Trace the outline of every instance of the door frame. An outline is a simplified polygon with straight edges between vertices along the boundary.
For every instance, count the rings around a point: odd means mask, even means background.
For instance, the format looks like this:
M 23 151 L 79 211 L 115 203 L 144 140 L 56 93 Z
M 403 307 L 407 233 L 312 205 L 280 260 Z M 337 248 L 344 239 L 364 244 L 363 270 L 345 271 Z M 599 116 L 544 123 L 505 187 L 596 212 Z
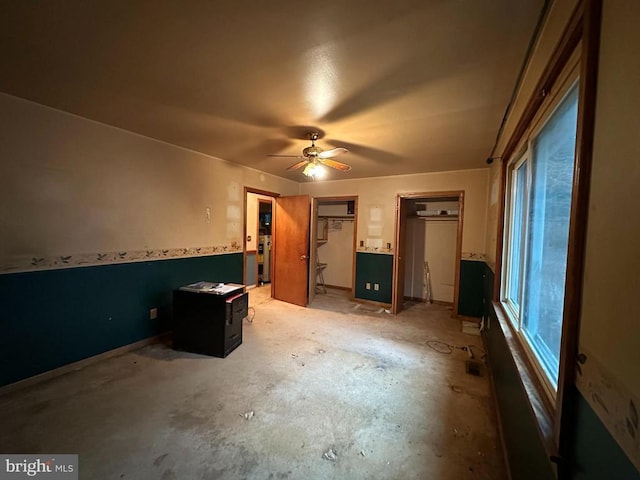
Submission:
M 403 259 L 399 257 L 398 252 L 404 251 L 405 245 L 400 245 L 401 239 L 405 238 L 404 232 L 406 231 L 406 218 L 402 218 L 401 211 L 401 207 L 408 205 L 409 201 L 420 199 L 431 200 L 439 200 L 447 198 L 457 199 L 459 208 L 457 223 L 456 256 L 454 287 L 454 294 L 452 316 L 457 317 L 458 313 L 460 270 L 462 250 L 462 246 L 464 203 L 465 190 L 457 190 L 453 191 L 423 192 L 402 193 L 397 195 L 396 204 L 395 237 L 396 244 L 393 265 L 392 312 L 395 314 L 401 311 L 404 298 L 404 292 L 398 292 L 399 286 L 403 286 L 404 282 L 400 277 L 400 273 L 405 274 L 401 269 L 401 262 Z
M 247 241 L 247 194 L 250 193 L 272 197 L 272 205 L 276 198 L 281 196 L 279 193 L 268 191 L 246 186 L 244 186 L 243 203 L 243 238 L 242 242 L 243 260 L 243 284 L 246 284 L 246 263 L 247 251 L 246 247 Z M 275 225 L 275 217 L 272 210 L 272 232 Z M 271 297 L 273 294 L 273 282 L 271 282 Z M 257 275 L 257 264 L 256 266 L 256 277 Z M 257 252 L 256 254 L 256 263 L 257 261 Z M 273 259 L 271 259 L 272 263 Z

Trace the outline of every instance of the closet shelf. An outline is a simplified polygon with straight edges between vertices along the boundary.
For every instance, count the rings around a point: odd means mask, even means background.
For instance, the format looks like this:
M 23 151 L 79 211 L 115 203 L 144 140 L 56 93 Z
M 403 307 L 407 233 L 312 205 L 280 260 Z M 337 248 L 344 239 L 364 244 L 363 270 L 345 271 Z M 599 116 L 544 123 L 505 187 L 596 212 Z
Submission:
M 459 215 L 411 215 L 410 218 L 414 218 L 426 220 L 447 221 L 447 220 L 451 221 L 459 219 Z

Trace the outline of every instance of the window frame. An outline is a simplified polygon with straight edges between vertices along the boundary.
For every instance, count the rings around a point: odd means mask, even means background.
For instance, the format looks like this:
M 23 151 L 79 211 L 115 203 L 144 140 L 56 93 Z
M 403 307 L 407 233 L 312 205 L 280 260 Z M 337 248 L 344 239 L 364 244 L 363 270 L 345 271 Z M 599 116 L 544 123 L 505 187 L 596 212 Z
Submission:
M 503 264 L 507 267 L 503 269 L 503 279 L 502 283 L 503 289 L 501 293 L 501 301 L 506 311 L 508 319 L 510 320 L 514 328 L 519 329 L 518 323 L 514 320 L 519 317 L 523 294 L 523 286 L 524 260 L 526 257 L 526 242 L 523 242 L 527 235 L 527 223 L 523 217 L 522 231 L 520 233 L 520 240 L 522 249 L 519 265 L 519 270 L 518 295 L 520 304 L 515 305 L 511 299 L 512 294 L 509 281 L 512 273 L 512 262 L 509 260 L 512 254 L 514 230 L 515 223 L 511 223 L 508 229 L 505 227 L 505 236 L 504 243 L 505 247 Z M 514 206 L 517 202 L 517 171 L 525 164 L 527 170 L 525 180 L 525 194 L 522 207 L 523 214 L 527 212 L 528 206 L 528 194 L 530 187 L 530 170 L 529 166 L 530 156 L 530 151 L 528 149 L 519 152 L 515 159 L 508 167 L 508 188 L 510 191 L 509 200 L 506 205 L 505 217 L 511 217 Z
M 492 296 L 492 313 L 502 331 L 522 385 L 526 393 L 546 450 L 558 467 L 558 475 L 570 472 L 569 462 L 562 462 L 562 458 L 571 458 L 574 439 L 573 435 L 576 418 L 574 398 L 579 346 L 578 337 L 583 293 L 582 282 L 585 271 L 584 255 L 586 242 L 589 200 L 595 126 L 602 10 L 602 0 L 578 0 L 556 44 L 535 83 L 512 117 L 514 122 L 510 133 L 498 151 L 501 157 L 498 209 L 498 233 L 495 246 L 495 260 Z M 554 403 L 547 400 L 510 326 L 500 302 L 503 243 L 506 180 L 507 176 L 506 162 L 515 152 L 540 109 L 545 95 L 556 81 L 575 49 L 580 50 L 580 90 L 578 104 L 578 126 L 576 148 L 576 174 L 573 180 L 572 206 L 569 229 L 569 255 L 564 304 L 564 314 L 557 398 Z
M 523 164 L 527 165 L 525 188 L 526 192 L 523 209 L 524 213 L 520 247 L 521 251 L 520 265 L 519 294 L 520 303 L 524 300 L 525 277 L 525 266 L 528 253 L 526 240 L 529 228 L 527 216 L 532 185 L 532 163 L 534 159 L 533 143 L 540 134 L 567 97 L 572 93 L 574 88 L 581 89 L 580 66 L 580 50 L 579 45 L 569 58 L 557 79 L 552 93 L 547 96 L 532 119 L 515 152 L 506 162 L 505 200 L 503 220 L 502 256 L 501 261 L 502 266 L 500 287 L 498 300 L 504 314 L 544 394 L 547 403 L 553 411 L 560 387 L 561 371 L 558 372 L 558 385 L 554 385 L 533 346 L 533 342 L 522 327 L 522 311 L 514 306 L 508 297 L 511 271 L 511 262 L 510 258 L 513 248 L 512 240 L 514 225 L 511 221 L 517 190 L 514 186 L 517 180 L 515 173 Z M 573 170 L 574 176 L 577 163 L 578 133 L 576 130 L 576 143 L 574 150 Z M 562 355 L 562 342 L 557 356 Z M 574 202 L 572 195 L 571 212 L 573 212 Z M 565 319 L 563 307 L 563 324 Z

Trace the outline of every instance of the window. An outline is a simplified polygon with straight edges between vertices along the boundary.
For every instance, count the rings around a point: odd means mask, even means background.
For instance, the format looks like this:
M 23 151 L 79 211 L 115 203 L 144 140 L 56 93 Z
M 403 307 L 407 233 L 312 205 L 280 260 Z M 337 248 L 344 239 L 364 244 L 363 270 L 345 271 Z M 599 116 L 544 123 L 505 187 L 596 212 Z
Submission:
M 557 389 L 565 285 L 577 122 L 578 86 L 574 85 L 527 143 L 522 154 L 509 164 L 508 191 L 505 223 L 504 278 L 501 298 L 506 312 L 550 393 L 554 395 Z

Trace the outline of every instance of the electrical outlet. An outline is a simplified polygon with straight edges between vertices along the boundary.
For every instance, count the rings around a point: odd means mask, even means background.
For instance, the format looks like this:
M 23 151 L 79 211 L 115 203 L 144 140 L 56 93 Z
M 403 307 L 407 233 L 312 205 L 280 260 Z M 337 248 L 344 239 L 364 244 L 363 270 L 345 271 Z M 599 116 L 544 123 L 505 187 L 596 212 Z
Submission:
M 157 319 L 158 315 L 158 309 L 154 307 L 155 308 L 151 308 L 149 312 L 149 318 L 152 320 Z
M 366 282 L 365 287 L 368 290 L 372 289 L 371 288 L 371 284 L 370 282 Z
M 375 291 L 379 291 L 379 284 L 377 283 L 374 284 L 374 289 Z

